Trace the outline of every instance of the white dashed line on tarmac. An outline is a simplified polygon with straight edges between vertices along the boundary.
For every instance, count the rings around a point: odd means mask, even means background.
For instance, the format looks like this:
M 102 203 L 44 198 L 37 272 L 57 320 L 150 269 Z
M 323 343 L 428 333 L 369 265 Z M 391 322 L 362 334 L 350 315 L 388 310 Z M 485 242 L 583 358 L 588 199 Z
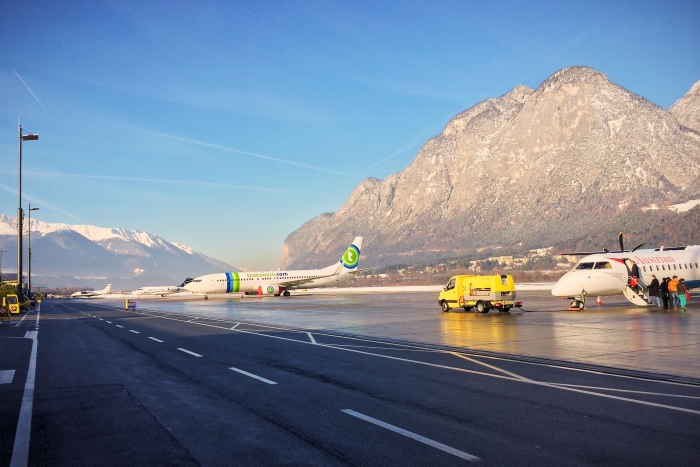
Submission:
M 112 322 L 110 321 L 106 321 L 107 323 L 112 324 Z
M 315 339 L 311 333 L 309 332 L 307 332 L 308 335 L 311 342 L 311 343 L 315 344 L 317 343 Z
M 160 343 L 165 342 L 161 340 L 153 337 L 147 337 L 150 339 Z
M 12 383 L 14 377 L 15 371 L 16 370 L 4 370 L 0 371 L 0 384 L 8 384 Z
M 140 332 L 133 330 L 128 330 L 133 333 L 140 334 Z
M 345 413 L 397 433 L 438 449 L 471 462 L 476 462 L 481 460 L 480 458 L 430 439 L 395 426 L 354 411 L 349 409 L 340 410 Z
M 236 323 L 233 327 L 229 328 L 232 330 L 237 328 L 240 324 L 241 323 Z
M 234 367 L 230 367 L 230 369 L 237 372 L 245 375 L 263 382 L 273 385 L 279 384 L 278 383 L 245 371 Z
M 123 326 L 119 325 L 115 325 L 118 326 L 116 327 L 123 328 Z
M 176 348 L 181 351 L 192 355 L 198 357 L 202 357 L 202 355 L 198 354 L 182 348 Z

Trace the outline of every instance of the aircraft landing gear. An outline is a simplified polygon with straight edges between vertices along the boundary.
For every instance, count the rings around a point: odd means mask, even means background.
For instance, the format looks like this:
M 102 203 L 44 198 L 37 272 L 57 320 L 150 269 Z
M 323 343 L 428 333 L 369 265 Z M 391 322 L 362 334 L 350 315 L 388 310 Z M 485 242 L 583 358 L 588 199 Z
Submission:
M 283 296 L 288 297 L 290 296 L 290 292 L 286 290 L 283 292 Z

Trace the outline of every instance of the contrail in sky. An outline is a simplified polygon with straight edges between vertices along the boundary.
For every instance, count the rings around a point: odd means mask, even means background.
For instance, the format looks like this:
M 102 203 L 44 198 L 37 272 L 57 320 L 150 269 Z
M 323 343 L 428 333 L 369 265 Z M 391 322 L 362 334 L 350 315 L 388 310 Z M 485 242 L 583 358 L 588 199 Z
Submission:
M 145 133 L 190 143 L 236 153 L 247 155 L 259 158 L 283 163 L 319 171 L 341 175 L 350 176 L 348 173 L 323 168 L 304 164 L 277 158 L 240 150 L 215 144 L 189 139 L 167 134 L 136 128 L 131 128 L 134 130 Z
M 203 181 L 168 179 L 145 178 L 135 177 L 114 176 L 102 175 L 78 174 L 38 172 L 27 171 L 23 172 L 28 175 L 51 177 L 57 177 L 93 179 L 146 182 L 159 183 L 186 184 L 200 185 L 225 188 L 250 190 L 270 192 L 290 193 L 295 191 L 269 187 L 249 186 Z
M 23 196 L 30 200 L 34 201 L 40 204 L 40 207 L 43 208 L 49 209 L 67 216 L 79 222 L 84 222 L 79 217 L 61 208 L 51 204 L 41 199 L 35 197 L 31 195 L 24 193 Z M 16 195 L 17 195 L 17 190 L 3 184 L 0 184 L 0 190 Z
M 38 98 L 29 87 L 26 83 L 21 77 L 14 69 L 13 71 L 24 85 L 29 91 L 36 100 L 47 113 L 48 115 L 48 111 L 41 102 Z

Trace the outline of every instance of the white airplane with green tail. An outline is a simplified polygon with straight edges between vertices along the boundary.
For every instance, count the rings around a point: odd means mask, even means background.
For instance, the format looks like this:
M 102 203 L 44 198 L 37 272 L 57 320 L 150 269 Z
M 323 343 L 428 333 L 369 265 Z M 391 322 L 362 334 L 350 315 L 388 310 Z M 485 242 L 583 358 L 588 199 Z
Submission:
M 290 290 L 317 288 L 335 286 L 342 280 L 358 273 L 358 267 L 362 237 L 356 237 L 352 244 L 348 247 L 338 263 L 322 269 L 306 270 L 273 271 L 253 272 L 233 272 L 204 275 L 193 279 L 187 278 L 183 284 L 184 288 L 192 293 L 210 294 L 242 293 L 248 295 L 261 295 L 290 296 Z

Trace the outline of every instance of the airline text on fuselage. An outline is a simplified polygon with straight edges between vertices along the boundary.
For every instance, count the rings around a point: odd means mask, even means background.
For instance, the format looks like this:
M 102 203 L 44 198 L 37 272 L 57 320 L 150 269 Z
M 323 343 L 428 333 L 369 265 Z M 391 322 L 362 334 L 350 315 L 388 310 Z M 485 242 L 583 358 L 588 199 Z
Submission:
M 638 264 L 662 263 L 674 263 L 676 262 L 674 258 L 669 256 L 664 257 L 660 256 L 652 257 L 641 258 L 635 256 L 634 259 Z

